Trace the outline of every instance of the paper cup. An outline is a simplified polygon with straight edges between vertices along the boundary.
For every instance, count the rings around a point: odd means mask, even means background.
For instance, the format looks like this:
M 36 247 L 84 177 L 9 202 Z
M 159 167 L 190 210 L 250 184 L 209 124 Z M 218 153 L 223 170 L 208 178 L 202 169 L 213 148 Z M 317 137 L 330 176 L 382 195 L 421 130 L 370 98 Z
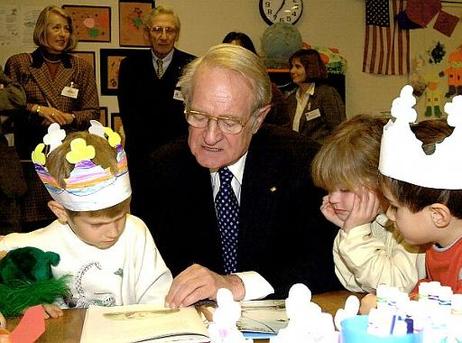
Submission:
M 341 331 L 342 343 L 362 343 L 366 342 L 371 343 L 420 343 L 421 339 L 420 335 L 416 334 L 408 334 L 404 336 L 392 336 L 382 337 L 371 335 L 367 333 L 368 321 L 368 316 L 356 316 L 351 318 L 346 319 L 341 322 Z

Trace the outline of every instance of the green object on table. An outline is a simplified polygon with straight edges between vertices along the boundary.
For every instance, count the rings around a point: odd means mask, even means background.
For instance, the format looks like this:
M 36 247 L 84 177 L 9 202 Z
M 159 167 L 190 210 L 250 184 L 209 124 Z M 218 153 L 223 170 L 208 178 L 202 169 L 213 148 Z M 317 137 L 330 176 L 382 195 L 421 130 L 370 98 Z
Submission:
M 54 278 L 50 267 L 59 264 L 60 259 L 59 255 L 53 252 L 46 252 L 34 247 L 25 247 L 12 250 L 0 261 L 0 312 L 7 317 L 12 317 L 20 315 L 28 307 L 40 304 L 49 304 L 54 302 L 58 297 L 66 295 L 68 291 L 67 282 L 68 277 Z

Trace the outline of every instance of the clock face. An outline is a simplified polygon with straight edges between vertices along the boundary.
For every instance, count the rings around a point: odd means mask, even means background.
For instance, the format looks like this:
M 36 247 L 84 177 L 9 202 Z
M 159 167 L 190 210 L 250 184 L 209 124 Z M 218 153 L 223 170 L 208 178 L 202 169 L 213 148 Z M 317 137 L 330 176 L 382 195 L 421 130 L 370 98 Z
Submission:
M 262 17 L 268 24 L 281 23 L 295 24 L 300 18 L 303 10 L 303 0 L 259 0 L 259 5 L 260 13 Z

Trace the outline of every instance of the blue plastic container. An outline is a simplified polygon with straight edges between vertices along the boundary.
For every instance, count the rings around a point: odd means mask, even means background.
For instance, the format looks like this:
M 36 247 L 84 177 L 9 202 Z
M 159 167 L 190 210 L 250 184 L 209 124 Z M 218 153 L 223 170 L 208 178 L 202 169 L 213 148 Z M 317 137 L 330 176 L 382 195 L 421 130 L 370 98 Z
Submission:
M 362 343 L 366 342 L 375 343 L 421 343 L 421 334 L 408 334 L 404 336 L 396 336 L 380 337 L 368 334 L 367 332 L 368 322 L 368 316 L 355 316 L 355 317 L 343 320 L 341 323 L 341 331 L 342 343 Z

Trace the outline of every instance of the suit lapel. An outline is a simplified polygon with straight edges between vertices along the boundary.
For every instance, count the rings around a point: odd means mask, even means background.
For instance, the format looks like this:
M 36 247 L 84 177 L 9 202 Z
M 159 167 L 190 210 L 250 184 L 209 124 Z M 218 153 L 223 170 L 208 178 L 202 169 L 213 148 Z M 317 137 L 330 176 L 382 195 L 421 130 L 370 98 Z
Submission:
M 303 132 L 304 129 L 307 123 L 306 117 L 306 113 L 310 111 L 311 109 L 312 100 L 313 100 L 311 95 L 303 111 L 300 119 L 299 132 Z
M 72 79 L 73 72 L 73 68 L 65 68 L 62 63 L 59 64 L 55 79 L 51 82 L 51 75 L 45 62 L 39 67 L 31 67 L 31 75 L 35 80 L 38 86 L 44 95 L 47 101 L 52 107 L 59 108 L 63 108 L 61 96 L 61 92 L 65 86 L 70 86 Z M 78 87 L 81 85 L 75 85 Z
M 246 244 L 253 244 L 255 227 L 262 227 L 261 222 L 267 220 L 271 221 L 271 215 L 277 200 L 278 188 L 279 186 L 277 181 L 279 178 L 276 166 L 278 165 L 277 156 L 268 157 L 266 152 L 267 142 L 265 130 L 263 127 L 258 134 L 254 136 L 251 143 L 246 161 L 241 191 L 240 214 L 241 223 L 240 221 L 239 245 Z M 272 170 L 272 172 L 266 173 L 261 170 Z M 258 232 L 259 237 L 264 233 Z
M 174 50 L 172 58 L 172 59 L 163 77 L 164 78 L 173 79 L 177 79 L 181 72 L 182 67 L 183 66 L 179 64 L 180 55 L 179 57 L 178 52 L 175 48 Z

